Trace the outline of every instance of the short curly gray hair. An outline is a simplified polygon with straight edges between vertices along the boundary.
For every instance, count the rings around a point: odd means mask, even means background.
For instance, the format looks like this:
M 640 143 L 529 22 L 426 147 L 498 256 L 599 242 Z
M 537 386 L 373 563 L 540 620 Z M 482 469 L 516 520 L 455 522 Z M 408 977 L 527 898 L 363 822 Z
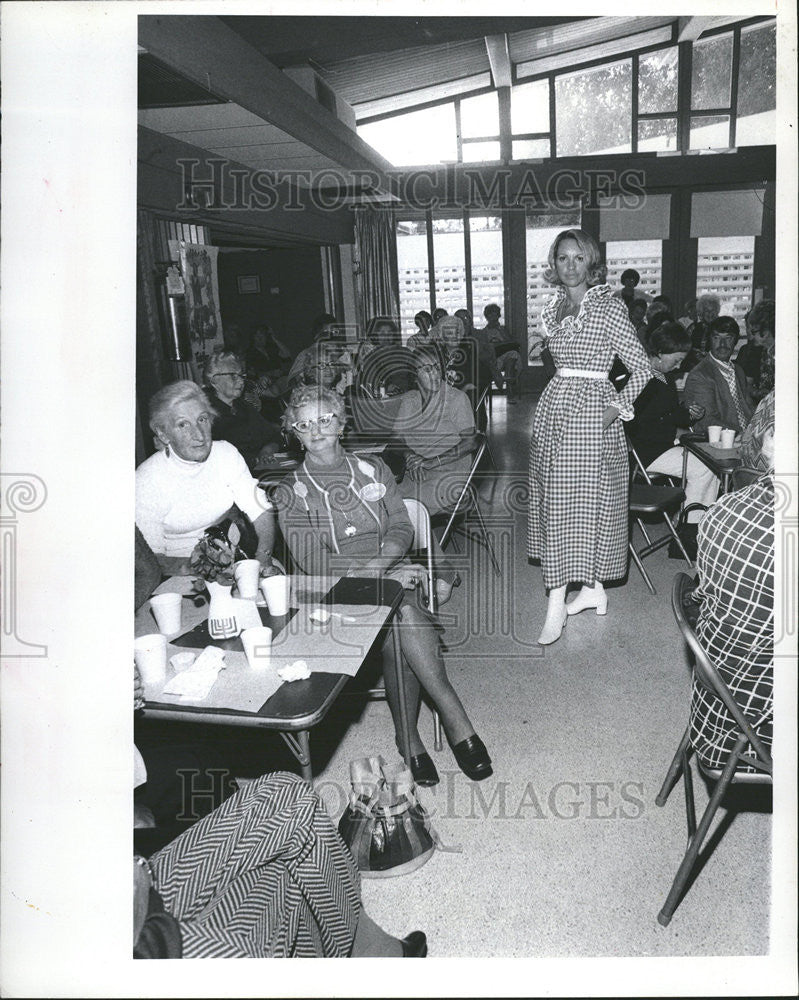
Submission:
M 207 407 L 209 412 L 213 414 L 214 410 L 208 396 L 195 382 L 188 380 L 180 380 L 164 386 L 153 395 L 150 401 L 150 428 L 155 432 L 167 430 L 171 408 L 177 404 L 194 400 Z
M 288 404 L 282 418 L 282 428 L 287 431 L 292 430 L 291 425 L 296 421 L 299 408 L 308 404 L 315 404 L 335 414 L 343 426 L 346 415 L 346 410 L 343 398 L 335 391 L 316 385 L 300 385 L 292 391 Z
M 603 284 L 606 280 L 607 268 L 601 261 L 600 249 L 596 241 L 592 236 L 581 229 L 569 229 L 559 233 L 551 245 L 548 255 L 548 266 L 545 270 L 543 276 L 548 283 L 554 285 L 562 285 L 556 269 L 555 260 L 560 243 L 567 239 L 572 239 L 578 244 L 588 263 L 588 286 Z
M 203 376 L 205 383 L 216 373 L 219 368 L 224 366 L 228 362 L 232 362 L 244 368 L 241 357 L 237 352 L 222 348 L 213 351 L 208 357 L 204 365 Z

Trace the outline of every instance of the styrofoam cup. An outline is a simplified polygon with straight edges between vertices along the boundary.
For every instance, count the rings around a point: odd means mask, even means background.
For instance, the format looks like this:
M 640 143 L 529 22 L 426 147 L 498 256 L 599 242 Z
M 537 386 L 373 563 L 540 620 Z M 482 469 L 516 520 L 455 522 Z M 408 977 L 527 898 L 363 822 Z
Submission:
M 707 433 L 708 431 L 708 439 L 709 443 L 714 444 L 719 442 L 722 430 L 722 427 L 717 425 L 708 426 Z
M 159 695 L 166 682 L 166 663 L 167 641 L 165 636 L 159 632 L 138 637 L 134 641 L 134 660 L 138 668 L 145 691 L 145 697 L 151 699 Z
M 234 566 L 234 576 L 238 589 L 239 597 L 245 599 L 254 599 L 258 596 L 260 565 L 259 559 L 247 559 L 236 562 Z
M 151 597 L 150 603 L 159 631 L 165 635 L 171 635 L 180 631 L 181 627 L 182 605 L 182 595 L 178 593 L 164 593 Z
M 254 670 L 263 669 L 270 664 L 272 634 L 272 629 L 267 626 L 261 626 L 242 630 L 241 639 L 247 658 L 249 666 Z
M 722 429 L 720 437 L 720 441 L 723 448 L 732 448 L 734 445 L 736 431 L 734 429 Z
M 270 614 L 274 616 L 280 616 L 288 614 L 290 595 L 290 577 L 283 575 L 276 575 L 261 579 L 260 585 L 267 603 Z

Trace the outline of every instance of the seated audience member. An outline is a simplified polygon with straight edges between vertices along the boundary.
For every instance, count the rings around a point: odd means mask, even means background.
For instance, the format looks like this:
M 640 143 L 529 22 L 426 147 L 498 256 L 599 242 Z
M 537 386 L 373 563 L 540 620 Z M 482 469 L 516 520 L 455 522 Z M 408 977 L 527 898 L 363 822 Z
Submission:
M 161 581 L 163 575 L 157 558 L 143 536 L 137 525 L 135 529 L 134 568 L 134 586 L 135 610 L 139 609 L 152 594 Z
M 395 436 L 403 441 L 407 449 L 405 477 L 400 487 L 403 496 L 420 500 L 433 515 L 452 506 L 468 476 L 476 442 L 474 414 L 467 395 L 445 380 L 440 353 L 433 347 L 418 350 L 414 355 L 417 388 L 407 393 L 402 399 L 394 427 Z
M 654 298 L 648 305 L 645 318 L 649 332 L 657 325 L 657 319 L 662 315 L 668 315 L 670 321 L 672 318 L 669 309 L 664 302 Z
M 676 371 L 690 346 L 690 336 L 678 322 L 668 322 L 659 326 L 649 339 L 647 349 L 652 376 L 634 402 L 635 419 L 626 425 L 630 438 L 642 462 L 650 473 L 681 477 L 683 468 L 683 447 L 674 445 L 680 429 L 688 429 L 705 414 L 702 407 L 695 405 L 686 406 L 680 405 L 676 388 L 667 375 Z M 686 504 L 699 503 L 707 507 L 715 501 L 718 491 L 718 479 L 706 465 L 690 453 L 687 461 Z M 705 512 L 696 510 L 688 513 L 687 523 L 694 526 L 687 533 L 695 537 L 696 525 Z
M 696 321 L 688 328 L 692 339 L 692 347 L 680 368 L 680 372 L 684 374 L 690 371 L 707 356 L 710 344 L 710 326 L 719 316 L 721 304 L 718 296 L 711 294 L 702 294 L 696 301 Z
M 313 346 L 312 350 L 307 355 L 302 374 L 301 385 L 318 385 L 335 391 L 341 396 L 353 384 L 354 376 L 349 353 L 343 350 L 341 346 L 327 341 L 321 341 Z
M 267 374 L 275 376 L 287 374 L 291 365 L 291 356 L 285 345 L 275 336 L 274 332 L 267 323 L 257 326 L 252 336 L 250 346 L 246 353 L 245 358 L 248 369 L 258 374 Z
M 257 327 L 252 336 L 249 348 L 244 356 L 247 379 L 244 392 L 244 399 L 261 412 L 264 417 L 272 422 L 279 422 L 282 412 L 281 399 L 288 393 L 289 384 L 288 375 L 291 365 L 291 356 L 284 344 L 278 340 L 269 326 L 265 324 Z
M 408 391 L 413 381 L 414 368 L 412 351 L 402 346 L 399 329 L 396 323 L 388 317 L 377 317 L 370 322 L 367 332 L 367 339 L 375 348 L 368 353 L 360 353 L 355 379 L 356 390 L 373 398 L 400 395 Z
M 443 318 L 439 325 L 445 376 L 448 383 L 466 393 L 473 409 L 482 390 L 491 379 L 490 369 L 481 370 L 478 345 L 475 338 L 467 336 L 465 324 L 460 317 L 454 315 Z
M 629 310 L 633 301 L 638 300 L 642 301 L 647 304 L 652 300 L 644 291 L 637 288 L 640 282 L 640 273 L 636 270 L 631 268 L 625 270 L 620 277 L 621 287 L 612 293 L 614 297 L 622 298 L 627 305 Z
M 448 311 L 446 309 L 439 307 L 434 310 L 432 314 L 432 320 L 431 335 L 435 340 L 437 337 L 436 328 L 441 319 L 448 315 Z
M 769 431 L 773 431 L 775 424 L 775 391 L 771 390 L 761 401 L 743 433 L 741 444 L 741 460 L 744 468 L 757 469 L 763 472 L 772 471 L 766 458 L 764 458 L 763 442 L 766 435 Z
M 223 518 L 234 505 L 252 521 L 258 540 L 256 555 L 265 567 L 270 567 L 274 535 L 273 512 L 242 456 L 231 443 L 211 437 L 215 410 L 206 394 L 193 381 L 179 381 L 166 385 L 153 395 L 150 405 L 150 425 L 163 447 L 143 462 L 136 471 L 135 522 L 166 575 L 190 574 L 189 563 L 194 547 L 207 529 Z
M 499 321 L 502 309 L 492 302 L 486 306 L 483 312 L 486 324 L 482 331 L 482 336 L 491 346 L 494 352 L 493 377 L 499 389 L 507 387 L 508 402 L 517 402 L 519 395 L 518 383 L 521 361 L 518 341 L 508 335 L 504 326 Z
M 747 315 L 747 343 L 742 346 L 735 360 L 746 376 L 747 386 L 754 402 L 758 402 L 775 387 L 775 304 L 773 300 L 761 300 Z
M 417 313 L 413 319 L 418 333 L 412 335 L 409 339 L 406 346 L 412 350 L 431 342 L 431 331 L 433 324 L 432 315 L 428 312 L 423 310 Z
M 672 305 L 670 297 L 666 295 L 661 293 L 653 297 L 652 302 L 654 303 L 658 303 L 664 306 L 667 312 L 672 313 Z
M 289 385 L 294 386 L 301 381 L 307 358 L 313 354 L 315 345 L 323 340 L 328 340 L 333 337 L 337 323 L 336 319 L 332 314 L 323 313 L 314 320 L 311 330 L 312 343 L 298 353 L 291 365 L 288 375 Z
M 710 326 L 710 354 L 687 374 L 684 391 L 684 398 L 686 405 L 702 406 L 705 415 L 695 423 L 695 430 L 706 431 L 708 427 L 715 425 L 743 432 L 752 414 L 752 408 L 744 374 L 730 360 L 738 339 L 739 331 L 738 324 L 730 317 L 718 317 Z
M 630 319 L 642 344 L 646 347 L 646 342 L 647 325 L 645 319 L 647 308 L 647 303 L 641 299 L 635 299 L 630 305 L 628 310 Z
M 340 398 L 327 390 L 306 387 L 293 392 L 284 418 L 286 430 L 292 429 L 306 454 L 302 465 L 274 494 L 283 536 L 296 564 L 308 575 L 386 577 L 400 581 L 406 589 L 412 589 L 427 578 L 425 569 L 406 560 L 414 533 L 392 474 L 378 457 L 366 460 L 347 453 L 341 443 L 343 408 Z M 438 708 L 456 759 L 463 772 L 477 781 L 492 774 L 490 759 L 447 676 L 441 653 L 436 618 L 408 599 L 402 605 L 401 641 L 410 727 L 411 770 L 417 783 L 433 785 L 439 780 L 434 764 L 424 749 L 417 727 L 420 691 L 424 689 Z M 385 669 L 386 690 L 397 734 L 400 724 L 394 669 Z M 393 639 L 389 635 L 383 648 L 384 662 L 393 663 Z
M 461 319 L 464 325 L 464 340 L 468 341 L 476 355 L 477 362 L 476 372 L 477 378 L 476 385 L 479 396 L 492 381 L 493 377 L 494 349 L 484 335 L 485 330 L 475 331 L 473 319 L 470 312 L 464 308 L 456 311 L 455 316 Z
M 694 298 L 687 301 L 684 306 L 684 315 L 678 318 L 678 322 L 683 325 L 685 329 L 689 330 L 697 320 L 696 309 L 698 299 Z
M 772 425 L 762 434 L 760 463 L 769 471 L 758 481 L 740 490 L 725 494 L 711 507 L 699 525 L 697 566 L 699 577 L 697 596 L 702 601 L 695 634 L 767 749 L 772 743 L 774 608 L 774 429 Z M 735 743 L 736 724 L 722 702 L 694 682 L 691 711 L 691 741 L 699 757 L 710 767 L 721 767 Z
M 308 783 L 287 772 L 275 772 L 251 781 L 186 831 L 147 858 L 134 856 L 134 958 L 426 957 L 426 935 L 418 931 L 401 940 L 390 936 L 368 917 L 361 901 L 359 871 L 319 797 Z
M 240 357 L 226 350 L 217 350 L 212 353 L 206 362 L 204 379 L 207 391 L 216 413 L 211 434 L 214 440 L 228 441 L 236 447 L 252 470 L 266 463 L 282 444 L 282 434 L 279 426 L 269 422 L 254 408 L 242 398 L 245 382 L 245 377 Z

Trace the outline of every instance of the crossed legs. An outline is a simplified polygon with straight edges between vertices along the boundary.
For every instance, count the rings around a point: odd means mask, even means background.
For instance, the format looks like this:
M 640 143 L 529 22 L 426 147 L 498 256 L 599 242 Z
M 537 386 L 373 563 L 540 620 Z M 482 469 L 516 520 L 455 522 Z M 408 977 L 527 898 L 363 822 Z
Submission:
M 406 699 L 409 720 L 410 752 L 413 757 L 426 752 L 418 731 L 418 719 L 422 688 L 426 691 L 440 714 L 445 729 L 451 743 L 456 744 L 474 734 L 475 730 L 446 672 L 436 628 L 418 608 L 406 603 L 402 608 L 402 618 L 400 629 Z M 386 693 L 396 732 L 400 732 L 401 725 L 392 640 L 390 635 L 383 648 Z

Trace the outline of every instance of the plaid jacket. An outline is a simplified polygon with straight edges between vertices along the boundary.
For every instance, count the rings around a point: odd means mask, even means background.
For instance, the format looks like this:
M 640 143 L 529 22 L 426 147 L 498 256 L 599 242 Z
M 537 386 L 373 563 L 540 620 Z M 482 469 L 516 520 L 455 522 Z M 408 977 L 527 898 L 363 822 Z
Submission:
M 767 746 L 771 745 L 773 700 L 774 584 L 774 478 L 768 475 L 742 490 L 727 494 L 711 507 L 699 525 L 697 564 L 703 601 L 696 630 L 698 638 L 744 713 Z M 710 766 L 722 766 L 735 741 L 733 720 L 720 700 L 694 683 L 691 714 L 692 742 L 702 760 Z

